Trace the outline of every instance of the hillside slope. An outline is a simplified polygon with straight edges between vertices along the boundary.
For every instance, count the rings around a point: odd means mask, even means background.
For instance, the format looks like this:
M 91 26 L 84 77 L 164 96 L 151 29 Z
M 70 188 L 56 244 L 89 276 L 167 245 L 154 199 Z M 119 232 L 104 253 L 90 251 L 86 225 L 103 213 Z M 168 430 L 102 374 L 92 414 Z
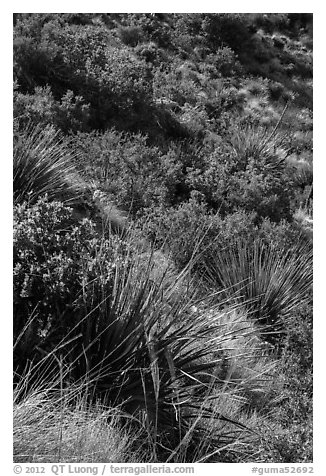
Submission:
M 18 14 L 14 14 L 14 387 L 15 461 L 25 462 L 72 461 L 137 462 L 266 462 L 307 463 L 312 461 L 312 245 L 313 201 L 312 14 L 84 14 Z

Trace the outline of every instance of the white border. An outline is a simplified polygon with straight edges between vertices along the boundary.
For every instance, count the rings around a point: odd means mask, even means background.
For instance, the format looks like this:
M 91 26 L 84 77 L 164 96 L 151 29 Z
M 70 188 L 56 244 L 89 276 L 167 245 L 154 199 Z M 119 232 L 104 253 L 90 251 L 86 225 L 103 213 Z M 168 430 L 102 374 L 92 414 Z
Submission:
M 55 2 L 33 1 L 14 1 L 9 5 L 2 5 L 1 26 L 1 90 L 2 95 L 1 122 L 2 153 L 0 158 L 1 170 L 1 182 L 0 191 L 2 224 L 1 231 L 2 268 L 1 277 L 1 315 L 3 334 L 0 350 L 0 357 L 2 382 L 1 401 L 1 462 L 6 465 L 1 474 L 12 474 L 12 371 L 12 187 L 12 12 L 40 12 L 47 11 L 59 13 L 64 12 L 103 12 L 109 10 L 113 13 L 136 12 L 160 12 L 164 13 L 181 12 L 256 12 L 284 13 L 293 12 L 314 12 L 314 173 L 315 190 L 314 223 L 314 373 L 314 475 L 326 474 L 322 469 L 322 463 L 324 458 L 325 398 L 324 382 L 326 377 L 323 350 L 326 346 L 325 313 L 325 275 L 326 271 L 325 254 L 325 234 L 324 221 L 326 217 L 323 203 L 326 184 L 325 163 L 326 159 L 325 148 L 325 101 L 326 75 L 324 69 L 325 61 L 325 11 L 322 2 L 306 2 L 300 1 L 292 2 L 276 1 L 266 4 L 251 1 L 243 2 L 211 2 L 167 1 L 160 3 L 149 1 L 108 3 L 101 1 L 86 2 L 83 6 L 80 2 L 59 0 Z M 251 464 L 232 464 L 232 471 L 229 465 L 221 464 L 217 466 L 222 474 L 250 474 Z M 196 468 L 196 474 L 216 474 L 216 465 L 206 464 Z M 263 466 L 281 466 L 279 465 L 267 464 Z

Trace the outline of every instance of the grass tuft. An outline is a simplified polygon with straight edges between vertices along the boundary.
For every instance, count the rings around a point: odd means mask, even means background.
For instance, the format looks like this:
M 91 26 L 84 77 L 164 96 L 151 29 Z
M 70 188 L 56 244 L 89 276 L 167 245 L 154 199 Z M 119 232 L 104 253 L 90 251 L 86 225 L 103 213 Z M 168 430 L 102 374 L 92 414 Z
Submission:
M 30 204 L 35 204 L 39 197 L 47 195 L 51 200 L 55 199 L 60 200 L 68 204 L 77 203 L 85 189 L 85 185 L 82 180 L 78 175 L 76 166 L 78 159 L 78 154 L 70 149 L 68 140 L 64 138 L 61 132 L 57 130 L 52 125 L 44 126 L 28 124 L 22 131 L 17 128 L 14 135 L 13 154 L 13 180 L 14 202 L 16 204 L 26 201 Z

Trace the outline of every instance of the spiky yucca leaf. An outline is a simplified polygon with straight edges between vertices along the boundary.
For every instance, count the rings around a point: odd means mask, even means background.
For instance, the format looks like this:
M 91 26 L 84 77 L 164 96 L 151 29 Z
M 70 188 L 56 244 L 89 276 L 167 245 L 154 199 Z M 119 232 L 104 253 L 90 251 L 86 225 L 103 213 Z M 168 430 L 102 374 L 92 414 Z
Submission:
M 142 418 L 155 448 L 159 443 L 168 448 L 174 448 L 182 441 L 186 444 L 190 438 L 200 438 L 199 423 L 194 424 L 200 414 L 200 425 L 206 418 L 223 421 L 236 428 L 235 421 L 213 404 L 220 395 L 225 393 L 225 359 L 221 356 L 224 328 L 221 324 L 221 312 L 218 307 L 210 313 L 202 312 L 194 319 L 190 311 L 192 300 L 187 292 L 187 285 L 182 284 L 189 270 L 184 271 L 172 281 L 165 279 L 167 273 L 153 273 L 154 262 L 152 254 L 144 264 L 144 254 L 133 255 L 131 251 L 129 256 L 117 261 L 111 280 L 102 285 L 100 276 L 99 283 L 91 282 L 85 284 L 93 294 L 93 298 L 85 302 L 85 309 L 75 326 L 38 367 L 44 370 L 47 361 L 51 363 L 62 359 L 62 379 L 78 383 L 87 379 L 88 395 L 98 396 L 109 405 L 120 405 L 130 414 L 135 414 Z M 217 432 L 219 445 L 225 444 L 223 428 Z M 179 299 L 175 298 L 176 290 L 182 286 L 183 294 L 178 291 Z M 228 434 L 227 442 L 231 441 Z
M 264 167 L 267 165 L 275 171 L 281 164 L 283 165 L 285 157 L 284 156 L 284 150 L 283 155 L 279 156 L 278 149 L 283 148 L 285 140 L 285 135 L 282 133 L 277 131 L 277 127 L 271 131 L 260 126 L 247 125 L 238 128 L 233 134 L 230 141 L 235 153 L 240 162 L 244 162 L 246 164 L 248 160 L 252 159 L 255 161 L 264 161 Z
M 307 298 L 307 294 L 312 284 L 312 249 L 310 243 L 300 244 L 288 251 L 276 249 L 272 244 L 268 245 L 258 238 L 253 245 L 239 239 L 234 245 L 217 254 L 211 253 L 210 258 L 205 264 L 206 279 L 214 286 L 222 287 L 224 295 L 236 302 L 242 302 L 251 312 L 254 317 L 276 328 L 280 323 L 280 318 L 284 319 L 289 318 L 299 305 Z
M 14 135 L 13 152 L 13 180 L 14 202 L 19 203 L 26 201 L 33 205 L 39 197 L 47 195 L 51 199 L 58 199 L 67 203 L 77 202 L 79 197 L 85 189 L 85 185 L 78 175 L 76 168 L 76 163 L 78 159 L 78 154 L 71 149 L 67 140 L 63 137 L 62 133 L 50 125 L 43 128 L 38 125 L 29 125 L 22 131 L 17 130 Z

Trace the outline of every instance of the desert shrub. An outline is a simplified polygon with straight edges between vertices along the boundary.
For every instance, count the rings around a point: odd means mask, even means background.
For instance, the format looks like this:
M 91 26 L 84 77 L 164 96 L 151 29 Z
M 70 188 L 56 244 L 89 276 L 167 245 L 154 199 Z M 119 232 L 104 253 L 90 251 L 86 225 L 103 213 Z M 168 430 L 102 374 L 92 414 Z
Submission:
M 214 210 L 218 210 L 223 216 L 238 210 L 243 210 L 249 213 L 254 211 L 259 218 L 269 218 L 276 223 L 282 219 L 290 219 L 291 215 L 290 203 L 293 192 L 291 184 L 285 172 L 286 166 L 283 158 L 278 156 L 274 150 L 277 138 L 271 139 L 267 132 L 259 128 L 244 127 L 244 128 L 235 129 L 229 141 L 222 141 L 211 151 L 201 151 L 202 162 L 188 167 L 186 181 L 189 187 L 205 195 L 207 202 Z
M 43 88 L 41 87 L 36 87 L 33 94 L 24 94 L 19 92 L 19 87 L 16 82 L 14 85 L 14 118 L 17 118 L 22 123 L 32 122 L 46 124 L 52 123 L 54 114 L 55 101 L 52 93 L 50 87 Z
M 210 78 L 211 74 L 207 67 L 203 67 L 203 71 L 205 75 L 202 80 L 202 87 L 205 93 L 201 92 L 197 101 L 197 107 L 204 107 L 210 121 L 208 123 L 207 128 L 224 138 L 234 125 L 235 119 L 242 109 L 243 103 L 243 98 L 236 87 L 232 83 L 232 81 L 229 77 L 224 79 L 220 78 L 214 79 Z
M 298 422 L 290 432 L 291 437 L 288 445 L 285 437 L 283 440 L 283 445 L 279 442 L 276 446 L 284 460 L 291 460 L 312 461 L 312 429 L 313 403 L 312 399 L 313 393 L 313 322 L 312 289 L 308 300 L 300 306 L 299 306 L 289 322 L 287 335 L 282 356 L 282 369 L 287 380 L 286 393 L 279 416 L 279 421 L 294 421 Z M 298 440 L 302 446 L 302 453 L 298 451 Z
M 151 63 L 153 66 L 158 67 L 163 63 L 167 61 L 167 56 L 165 52 L 162 48 L 158 48 L 158 47 L 153 41 L 148 43 L 141 44 L 135 47 L 135 52 L 139 58 L 146 61 L 146 63 Z
M 247 23 L 246 15 L 242 14 L 223 13 L 221 14 L 203 14 L 202 29 L 206 40 L 210 47 L 214 50 L 225 44 L 237 53 L 242 51 L 247 43 L 251 36 Z
M 222 253 L 240 239 L 247 242 L 249 246 L 253 246 L 257 238 L 266 246 L 272 246 L 274 250 L 281 251 L 294 249 L 301 244 L 312 248 L 311 239 L 294 223 L 290 223 L 285 220 L 276 223 L 268 219 L 259 220 L 254 212 L 249 213 L 241 210 L 225 215 L 213 212 L 208 206 L 204 196 L 198 192 L 192 191 L 190 199 L 172 207 L 158 207 L 154 209 L 146 210 L 140 223 L 144 226 L 143 230 L 156 245 L 165 246 L 166 251 L 170 253 L 178 267 L 182 268 L 188 263 L 195 252 L 199 255 L 193 270 L 200 274 L 205 266 L 206 261 L 211 253 L 215 254 Z
M 72 89 L 77 89 L 91 105 L 95 125 L 106 125 L 114 116 L 117 121 L 122 120 L 133 123 L 143 110 L 143 103 L 150 102 L 151 90 L 149 71 L 146 64 L 137 59 L 127 51 L 110 45 L 110 40 L 105 33 L 93 29 L 78 31 L 73 30 L 64 31 L 65 37 L 63 45 L 63 53 L 66 63 L 73 71 L 71 78 Z
M 264 219 L 257 228 L 256 233 L 256 237 L 259 237 L 265 244 L 272 244 L 275 249 L 280 250 L 289 250 L 301 244 L 305 244 L 312 248 L 312 242 L 307 234 L 303 233 L 294 221 L 289 222 L 285 220 L 281 220 L 278 224 L 268 219 Z
M 313 402 L 312 398 L 313 392 L 313 319 L 312 296 L 310 295 L 306 302 L 298 306 L 287 323 L 287 333 L 284 338 L 283 347 L 279 360 L 279 369 L 280 377 L 283 382 L 283 387 L 277 407 L 273 413 L 273 428 L 265 428 L 265 436 L 258 446 L 259 461 L 289 463 L 296 461 L 307 463 L 313 461 Z
M 144 209 L 174 202 L 177 192 L 176 187 L 181 174 L 182 165 L 176 153 L 171 150 L 164 153 L 156 146 L 149 145 L 146 137 L 139 134 L 124 134 L 115 130 L 110 130 L 102 134 L 79 134 L 74 142 L 82 157 L 80 161 L 84 164 L 86 175 L 97 183 L 101 190 L 111 196 L 127 212 L 134 216 L 143 214 Z
M 41 198 L 30 208 L 26 202 L 15 206 L 14 213 L 14 339 L 17 340 L 27 324 L 28 330 L 26 340 L 20 341 L 15 353 L 17 360 L 31 358 L 37 346 L 50 351 L 75 324 L 79 317 L 78 313 L 88 299 L 92 302 L 89 292 L 90 283 L 95 279 L 98 285 L 103 285 L 111 279 L 118 248 L 119 240 L 115 237 L 104 243 L 98 235 L 95 224 L 86 219 L 80 224 L 76 223 L 72 209 L 59 202 L 50 202 L 45 198 Z M 34 312 L 36 318 L 27 323 Z M 98 279 L 103 281 L 98 284 Z
M 176 15 L 175 24 L 174 43 L 182 49 L 182 48 L 189 53 L 196 47 L 205 48 L 215 53 L 220 48 L 225 46 L 230 48 L 237 53 L 242 51 L 250 38 L 251 33 L 248 27 L 248 22 L 245 14 L 182 14 Z
M 115 118 L 116 122 L 125 121 L 125 128 L 135 126 L 138 120 L 144 121 L 143 115 L 146 114 L 146 103 L 150 104 L 151 100 L 151 87 L 149 71 L 145 63 L 133 57 L 129 52 L 115 48 L 107 49 L 105 64 L 101 69 L 87 62 L 85 74 L 86 83 L 90 84 L 91 96 L 87 95 L 86 90 L 84 94 L 85 98 L 96 108 L 96 118 L 100 124 L 107 124 L 111 118 Z
M 211 64 L 215 66 L 217 72 L 223 77 L 236 76 L 240 76 L 242 72 L 242 67 L 235 54 L 233 50 L 229 47 L 222 47 L 217 49 L 216 53 L 208 55 L 205 59 L 205 63 Z
M 174 14 L 174 28 L 172 32 L 173 44 L 177 51 L 180 58 L 186 59 L 192 57 L 203 59 L 212 51 L 205 42 L 205 39 L 202 33 L 201 25 L 202 21 L 201 15 L 188 13 Z
M 174 260 L 180 268 L 188 264 L 197 249 L 198 241 L 198 236 L 203 234 L 208 230 L 211 219 L 208 215 L 207 207 L 203 196 L 194 192 L 188 202 L 185 202 L 175 208 L 166 209 L 165 207 L 157 208 L 153 210 L 149 210 L 145 217 L 145 231 L 153 242 L 164 245 L 171 254 Z
M 180 115 L 180 122 L 185 125 L 191 132 L 194 138 L 199 140 L 205 136 L 207 132 L 211 127 L 211 122 L 205 108 L 200 106 L 194 107 L 187 103 L 182 107 L 182 111 Z
M 275 47 L 281 49 L 279 50 L 283 50 L 285 46 L 286 43 L 285 42 L 283 39 L 277 36 L 273 36 L 273 43 Z
M 99 398 L 109 409 L 112 404 L 134 415 L 133 434 L 138 436 L 121 460 L 136 449 L 149 449 L 146 460 L 174 462 L 207 461 L 311 462 L 312 339 L 310 289 L 312 241 L 311 208 L 298 206 L 311 200 L 312 184 L 311 40 L 312 24 L 303 14 L 202 14 L 14 14 L 14 114 L 20 121 L 14 125 L 14 350 L 15 385 L 27 371 L 26 385 L 15 402 L 17 458 L 44 458 L 52 454 L 59 458 L 111 458 L 120 434 L 105 432 L 106 411 L 93 424 L 62 398 L 78 388 L 89 405 Z M 238 420 L 263 434 L 244 433 L 248 439 L 236 442 L 237 430 L 231 420 Z M 291 103 L 280 124 L 278 110 L 289 98 Z M 134 233 L 126 229 L 126 215 L 139 227 Z M 28 394 L 41 383 L 43 394 Z M 120 239 L 111 232 L 123 229 Z M 81 438 L 74 438 L 82 425 Z M 266 322 L 270 329 L 259 329 Z
M 32 93 L 35 86 L 45 86 L 51 83 L 51 87 L 55 94 L 63 95 L 65 87 L 64 84 L 67 80 L 71 72 L 69 68 L 65 63 L 62 46 L 60 45 L 60 41 L 54 41 L 55 33 L 59 39 L 64 25 L 64 21 L 60 15 L 47 15 L 37 14 L 22 18 L 16 26 L 14 30 L 14 77 L 22 88 L 22 92 L 28 92 Z
M 295 133 L 294 133 L 292 137 L 289 141 L 289 146 L 292 153 L 288 156 L 287 162 L 291 165 L 300 166 L 300 162 L 308 161 L 312 163 L 313 153 L 312 135 L 312 131 L 307 131 L 305 132 L 301 130 Z
M 288 13 L 289 21 L 290 26 L 298 28 L 308 28 L 308 31 L 312 32 L 313 14 L 311 13 Z
M 142 33 L 140 28 L 135 26 L 126 26 L 118 28 L 118 35 L 121 40 L 125 45 L 134 47 L 138 45 L 142 40 Z
M 128 14 L 128 24 L 133 28 L 138 28 L 141 32 L 142 36 L 146 40 L 155 42 L 159 47 L 164 48 L 169 48 L 171 45 L 171 31 L 169 26 L 166 22 L 163 14 L 147 14 L 138 13 L 134 14 Z
M 182 107 L 187 102 L 194 105 L 196 104 L 196 94 L 198 90 L 198 87 L 192 79 L 182 77 L 182 71 L 176 71 L 174 70 L 166 72 L 157 70 L 153 80 L 153 89 L 155 98 L 166 98 L 177 103 Z
M 32 123 L 44 126 L 48 124 L 51 124 L 65 132 L 71 131 L 75 132 L 79 130 L 87 130 L 89 118 L 89 105 L 85 103 L 84 99 L 80 96 L 75 96 L 73 92 L 69 90 L 63 95 L 60 102 L 55 100 L 51 89 L 48 85 L 47 87 L 35 87 L 34 94 L 26 94 L 20 93 L 15 87 L 14 92 L 14 117 L 19 119 L 20 125 Z
M 73 91 L 76 96 L 82 96 L 91 107 L 92 127 L 102 127 L 114 117 L 118 120 L 124 120 L 134 125 L 136 120 L 144 110 L 144 103 L 150 102 L 151 90 L 149 71 L 145 63 L 131 55 L 128 50 L 118 48 L 109 30 L 102 26 L 90 25 L 83 26 L 64 23 L 64 19 L 59 15 L 49 21 L 30 26 L 22 25 L 16 28 L 16 32 L 14 48 L 15 64 L 15 78 L 22 87 L 23 92 L 28 91 L 32 92 L 35 86 L 43 86 L 50 84 L 55 98 L 61 97 L 69 90 Z
M 56 64 L 57 49 L 54 45 L 44 44 L 40 47 L 37 43 L 36 40 L 30 37 L 18 37 L 14 39 L 14 78 L 22 87 L 24 92 L 32 92 L 36 86 L 44 86 L 50 82 L 50 72 L 55 71 L 55 68 L 60 69 L 61 63 Z
M 154 242 L 163 246 L 170 253 L 177 265 L 181 268 L 188 264 L 194 254 L 198 256 L 193 269 L 197 271 L 202 267 L 207 255 L 212 250 L 217 253 L 239 237 L 250 240 L 259 233 L 256 223 L 256 215 L 238 211 L 224 217 L 218 213 L 213 213 L 209 208 L 202 193 L 192 191 L 188 200 L 173 208 L 159 208 L 148 211 L 144 218 L 146 232 Z
M 200 72 L 196 71 L 191 68 L 191 63 L 186 62 L 182 64 L 177 63 L 171 71 L 163 71 L 157 70 L 155 74 L 153 84 L 154 96 L 156 103 L 168 104 L 167 106 L 172 103 L 179 107 L 174 108 L 178 114 L 180 107 L 190 107 L 198 110 L 198 114 L 206 113 L 209 120 L 206 121 L 206 128 L 211 129 L 210 120 L 222 121 L 224 113 L 232 109 L 241 106 L 242 102 L 235 87 L 231 83 L 231 79 L 221 79 L 217 65 L 213 65 L 209 63 L 201 64 L 199 68 Z
M 271 81 L 269 85 L 269 92 L 271 99 L 276 101 L 280 99 L 284 95 L 285 91 L 285 89 L 284 85 L 280 83 L 275 81 Z
M 82 96 L 76 96 L 71 90 L 67 90 L 67 92 L 62 96 L 60 104 L 57 106 L 56 110 L 55 125 L 65 132 L 71 131 L 74 132 L 81 130 L 86 130 L 89 128 L 90 108 L 89 104 L 85 104 L 85 102 Z
M 287 30 L 289 23 L 289 15 L 280 13 L 278 14 L 264 14 L 261 13 L 257 14 L 252 14 L 252 20 L 254 25 L 258 28 L 263 28 L 267 32 L 272 33 L 275 31 L 280 31 Z

